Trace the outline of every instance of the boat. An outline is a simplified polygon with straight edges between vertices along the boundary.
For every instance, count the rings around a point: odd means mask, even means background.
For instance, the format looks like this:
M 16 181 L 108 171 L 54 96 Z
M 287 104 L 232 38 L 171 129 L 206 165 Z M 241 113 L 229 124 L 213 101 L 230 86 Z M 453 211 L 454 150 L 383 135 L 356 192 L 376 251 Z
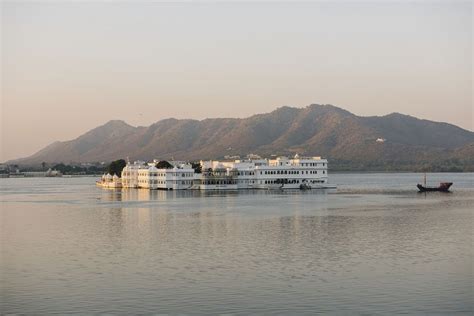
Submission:
M 441 182 L 438 187 L 434 187 L 424 186 L 420 184 L 417 184 L 417 186 L 419 190 L 419 192 L 431 192 L 435 191 L 442 192 L 449 192 L 449 189 L 453 183 L 451 182 Z
M 449 192 L 449 189 L 453 183 L 451 182 L 441 182 L 438 187 L 430 187 L 426 185 L 426 173 L 424 173 L 424 185 L 418 184 L 417 185 L 418 190 L 419 188 L 419 192 Z
M 312 187 L 308 184 L 304 183 L 299 186 L 300 190 L 310 190 L 311 188 Z

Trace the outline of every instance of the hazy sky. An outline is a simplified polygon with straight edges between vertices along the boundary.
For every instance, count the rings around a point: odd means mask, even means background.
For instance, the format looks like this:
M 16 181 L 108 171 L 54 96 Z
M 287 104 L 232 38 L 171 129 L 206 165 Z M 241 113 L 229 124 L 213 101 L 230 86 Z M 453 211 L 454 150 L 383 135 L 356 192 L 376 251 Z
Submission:
M 472 78 L 473 6 L 471 1 L 364 2 L 236 3 L 225 2 L 172 3 L 154 2 L 34 2 L 2 2 L 1 28 L 2 77 L 1 88 L 1 161 L 31 154 L 56 140 L 69 140 L 111 119 L 122 119 L 133 125 L 147 125 L 164 118 L 244 117 L 257 113 L 268 112 L 285 105 L 303 107 L 313 103 L 335 104 L 359 115 L 383 115 L 393 112 L 399 112 L 423 118 L 452 123 L 473 131 Z

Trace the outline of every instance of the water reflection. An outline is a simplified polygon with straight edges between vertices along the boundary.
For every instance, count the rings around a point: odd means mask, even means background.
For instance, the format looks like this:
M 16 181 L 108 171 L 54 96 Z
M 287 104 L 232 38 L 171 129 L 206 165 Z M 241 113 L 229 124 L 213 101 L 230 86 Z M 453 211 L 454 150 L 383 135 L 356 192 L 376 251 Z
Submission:
M 195 198 L 218 197 L 228 197 L 245 196 L 249 198 L 256 196 L 306 196 L 311 195 L 324 196 L 328 194 L 338 192 L 333 189 L 310 190 L 306 191 L 294 190 L 242 190 L 212 191 L 188 190 L 169 190 L 171 191 L 161 190 L 135 189 L 101 189 L 101 199 L 104 201 L 108 201 L 112 202 L 117 201 L 141 201 L 164 200 L 173 200 L 177 198 Z
M 39 204 L 37 196 L 17 197 L 2 205 L 2 276 L 2 311 L 9 313 L 42 314 L 64 314 L 79 310 L 87 314 L 150 314 L 158 312 L 172 314 L 260 314 L 280 312 L 284 314 L 343 313 L 375 314 L 416 313 L 428 314 L 472 311 L 472 194 L 455 198 L 436 195 L 421 200 L 416 194 L 366 194 L 334 193 L 323 191 L 250 191 L 228 192 L 123 190 L 102 190 L 79 185 L 67 194 L 55 189 Z M 75 203 L 68 203 L 69 198 L 78 199 Z

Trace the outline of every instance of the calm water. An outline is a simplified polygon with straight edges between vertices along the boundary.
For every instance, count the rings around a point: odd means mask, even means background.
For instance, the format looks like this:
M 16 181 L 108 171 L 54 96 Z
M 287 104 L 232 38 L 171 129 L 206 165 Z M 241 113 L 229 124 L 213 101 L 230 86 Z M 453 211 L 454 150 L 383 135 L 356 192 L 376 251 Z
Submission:
M 95 188 L 93 178 L 66 178 L 0 179 L 1 208 L 0 311 L 4 313 L 45 314 L 81 313 L 86 314 L 251 314 L 307 314 L 324 313 L 347 314 L 392 314 L 396 313 L 445 314 L 473 312 L 473 244 L 474 174 L 429 174 L 428 179 L 434 183 L 443 180 L 454 181 L 453 193 L 417 194 L 414 185 L 422 179 L 422 174 L 333 174 L 330 181 L 339 185 L 338 191 L 252 191 L 215 193 L 133 190 L 115 191 Z

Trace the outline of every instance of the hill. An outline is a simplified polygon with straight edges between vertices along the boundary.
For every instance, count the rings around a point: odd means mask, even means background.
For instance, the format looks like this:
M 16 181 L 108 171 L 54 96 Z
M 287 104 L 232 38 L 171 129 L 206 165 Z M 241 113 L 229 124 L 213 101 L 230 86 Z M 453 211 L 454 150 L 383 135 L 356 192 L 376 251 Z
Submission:
M 335 106 L 314 104 L 304 108 L 281 107 L 270 113 L 254 115 L 245 119 L 225 118 L 198 120 L 165 119 L 146 127 L 133 127 L 122 121 L 111 121 L 88 132 L 73 140 L 53 143 L 30 157 L 16 160 L 9 163 L 30 164 L 63 162 L 67 163 L 109 161 L 122 158 L 149 160 L 154 158 L 191 160 L 221 158 L 227 155 L 245 155 L 252 152 L 266 157 L 273 154 L 292 155 L 296 153 L 307 155 L 320 155 L 330 159 L 332 170 L 419 170 L 423 169 L 459 171 L 464 170 L 474 170 L 474 133 L 450 124 L 418 119 L 407 115 L 393 113 L 385 116 L 361 117 Z

